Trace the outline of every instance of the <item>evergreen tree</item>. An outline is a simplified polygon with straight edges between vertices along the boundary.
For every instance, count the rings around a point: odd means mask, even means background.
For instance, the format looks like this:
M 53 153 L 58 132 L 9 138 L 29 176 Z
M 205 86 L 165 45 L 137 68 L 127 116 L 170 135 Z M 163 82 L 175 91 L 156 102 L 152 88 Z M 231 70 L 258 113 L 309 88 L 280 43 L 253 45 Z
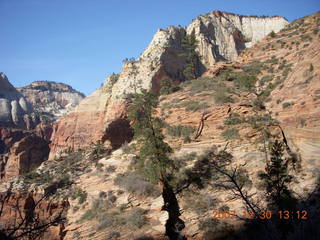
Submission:
M 289 188 L 289 185 L 292 181 L 293 177 L 289 173 L 289 159 L 284 156 L 284 147 L 282 143 L 276 140 L 273 144 L 271 150 L 271 155 L 270 162 L 268 162 L 266 166 L 265 173 L 260 174 L 260 178 L 264 180 L 266 186 L 266 190 L 268 197 L 269 203 L 273 208 L 278 209 L 293 209 L 294 207 L 295 200 Z
M 198 42 L 195 36 L 195 35 L 194 31 L 190 34 L 186 34 L 184 38 L 182 40 L 182 48 L 184 49 L 184 53 L 181 53 L 180 56 L 185 58 L 186 60 L 186 64 L 185 68 L 183 72 L 184 76 L 187 80 L 191 79 L 195 79 L 198 75 L 197 71 L 199 63 L 199 55 L 197 51 L 196 50 Z
M 154 116 L 154 109 L 158 104 L 158 97 L 153 93 L 143 90 L 141 94 L 135 94 L 133 104 L 129 107 L 128 114 L 128 119 L 133 122 L 132 126 L 134 130 L 134 137 L 141 143 L 140 154 L 140 169 L 144 171 L 150 181 L 166 183 L 166 174 L 169 168 L 173 166 L 172 160 L 168 158 L 168 153 L 172 152 L 172 150 L 168 144 L 163 141 L 164 137 L 161 131 L 162 123 L 160 119 Z

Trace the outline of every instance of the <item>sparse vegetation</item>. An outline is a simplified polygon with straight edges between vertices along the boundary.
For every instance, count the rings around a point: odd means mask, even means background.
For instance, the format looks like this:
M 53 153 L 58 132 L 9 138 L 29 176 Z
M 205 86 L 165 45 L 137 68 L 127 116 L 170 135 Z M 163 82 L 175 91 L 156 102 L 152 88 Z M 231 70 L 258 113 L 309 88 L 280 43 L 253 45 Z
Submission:
M 284 109 L 289 107 L 295 104 L 292 102 L 284 102 L 282 105 L 283 110 Z
M 229 128 L 225 130 L 221 133 L 221 136 L 229 140 L 234 139 L 236 139 L 240 137 L 238 129 L 234 128 Z
M 172 126 L 168 125 L 166 126 L 167 132 L 167 134 L 174 137 L 181 137 L 186 138 L 184 137 L 189 137 L 195 132 L 196 128 L 192 126 L 182 125 L 174 125 Z
M 116 185 L 118 185 L 124 188 L 131 193 L 138 195 L 151 196 L 157 196 L 161 193 L 155 187 L 155 186 L 150 183 L 144 179 L 141 175 L 134 172 L 128 172 L 123 174 L 118 174 L 114 181 Z
M 240 124 L 245 121 L 244 120 L 241 116 L 240 118 L 240 115 L 238 113 L 233 113 L 229 115 L 229 116 L 224 122 L 225 125 L 235 125 Z

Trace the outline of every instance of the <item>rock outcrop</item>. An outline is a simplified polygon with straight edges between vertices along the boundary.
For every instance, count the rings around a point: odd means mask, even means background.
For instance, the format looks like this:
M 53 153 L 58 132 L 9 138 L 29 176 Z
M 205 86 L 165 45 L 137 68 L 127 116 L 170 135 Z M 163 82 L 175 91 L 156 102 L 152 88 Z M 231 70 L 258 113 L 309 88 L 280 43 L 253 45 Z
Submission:
M 49 143 L 43 139 L 37 136 L 33 135 L 29 133 L 20 133 L 25 136 L 20 140 L 16 141 L 10 148 L 7 153 L 1 156 L 0 181 L 7 181 L 14 177 L 28 172 L 34 169 L 39 166 L 43 161 L 47 160 L 49 152 Z
M 13 87 L 6 76 L 2 73 L 0 73 L 0 126 L 4 126 L 15 127 L 25 129 L 32 129 L 39 122 L 31 104 L 26 100 L 24 96 Z
M 88 147 L 92 142 L 109 140 L 113 146 L 117 147 L 130 139 L 131 134 L 125 119 L 127 102 L 130 102 L 130 94 L 138 92 L 143 88 L 149 90 L 158 91 L 161 79 L 166 76 L 170 78 L 175 82 L 179 82 L 185 80 L 182 73 L 185 66 L 185 60 L 180 54 L 184 52 L 181 42 L 185 35 L 194 31 L 199 41 L 198 49 L 203 64 L 198 71 L 202 72 L 219 60 L 234 60 L 245 47 L 253 44 L 272 31 L 277 32 L 287 24 L 286 20 L 280 17 L 260 18 L 243 17 L 228 13 L 214 12 L 195 19 L 187 28 L 173 27 L 158 30 L 150 44 L 137 60 L 129 60 L 124 62 L 121 73 L 117 75 L 112 75 L 107 78 L 104 86 L 85 99 L 69 114 L 60 119 L 53 133 L 50 157 L 64 151 Z M 110 128 L 123 129 L 114 141 L 109 135 Z M 119 120 L 122 125 L 116 125 Z
M 187 28 L 187 34 L 194 32 L 199 42 L 198 50 L 201 57 L 201 60 L 204 66 L 209 67 L 213 65 L 218 61 L 225 60 L 235 60 L 244 49 L 253 45 L 273 31 L 273 32 L 277 33 L 288 24 L 288 21 L 282 17 L 255 17 L 241 16 L 226 12 L 214 11 L 214 12 L 197 17 Z
M 49 120 L 53 119 L 54 120 L 63 115 L 67 113 L 69 109 L 79 104 L 79 103 L 85 96 L 81 93 L 75 90 L 71 86 L 61 83 L 52 82 L 46 81 L 35 81 L 29 85 L 21 88 L 17 89 L 32 105 L 35 110 L 42 115 L 49 117 Z

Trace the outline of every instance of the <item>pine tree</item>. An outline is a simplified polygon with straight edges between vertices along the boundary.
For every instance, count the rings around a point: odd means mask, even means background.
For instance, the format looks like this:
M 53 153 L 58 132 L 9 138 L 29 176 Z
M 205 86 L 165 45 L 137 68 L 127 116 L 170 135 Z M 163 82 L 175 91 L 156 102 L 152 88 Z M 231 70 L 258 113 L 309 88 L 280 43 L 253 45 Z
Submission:
M 196 50 L 198 44 L 198 40 L 196 39 L 194 31 L 190 34 L 186 34 L 184 38 L 182 40 L 182 48 L 184 49 L 184 53 L 180 54 L 180 56 L 185 58 L 186 59 L 186 63 L 185 68 L 183 72 L 184 76 L 187 80 L 191 79 L 195 79 L 198 75 L 197 70 L 198 70 L 199 60 L 199 55 L 197 51 Z
M 265 173 L 260 174 L 260 178 L 264 181 L 266 186 L 266 190 L 268 197 L 269 205 L 276 209 L 292 209 L 294 206 L 295 200 L 289 188 L 289 184 L 292 182 L 293 176 L 289 174 L 289 161 L 284 155 L 284 147 L 282 143 L 276 140 L 273 144 L 271 149 L 271 153 L 270 162 L 268 162 L 265 169 Z
M 139 158 L 140 156 L 140 169 L 144 171 L 150 181 L 166 183 L 166 174 L 169 168 L 173 166 L 172 160 L 168 158 L 168 153 L 172 152 L 172 150 L 168 144 L 164 142 L 164 137 L 161 131 L 162 123 L 160 119 L 154 116 L 154 109 L 158 104 L 158 97 L 153 93 L 143 90 L 141 94 L 135 94 L 133 104 L 129 107 L 128 114 L 128 119 L 133 122 L 132 126 L 134 130 L 134 136 L 141 144 Z

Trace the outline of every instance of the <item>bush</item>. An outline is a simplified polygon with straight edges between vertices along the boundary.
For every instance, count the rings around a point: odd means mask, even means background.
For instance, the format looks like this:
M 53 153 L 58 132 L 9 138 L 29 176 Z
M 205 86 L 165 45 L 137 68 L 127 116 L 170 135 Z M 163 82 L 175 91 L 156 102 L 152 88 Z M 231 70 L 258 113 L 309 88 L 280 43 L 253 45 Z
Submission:
M 185 110 L 188 111 L 193 111 L 193 112 L 195 111 L 204 109 L 208 107 L 209 106 L 205 103 L 201 103 L 193 100 L 188 100 L 190 101 L 185 102 L 180 105 L 181 106 L 185 107 Z
M 251 91 L 255 86 L 255 82 L 256 84 L 257 79 L 254 75 L 242 74 L 238 74 L 238 75 L 235 81 L 236 85 L 241 89 L 248 91 Z
M 229 128 L 227 129 L 221 133 L 221 136 L 229 140 L 234 139 L 236 139 L 240 137 L 239 135 L 239 131 L 237 129 L 233 128 Z
M 163 95 L 167 95 L 169 94 L 177 91 L 181 89 L 180 88 L 179 86 L 174 86 L 174 85 L 171 79 L 167 77 L 165 77 L 161 79 L 160 88 L 161 86 L 160 90 L 160 94 Z
M 243 117 L 242 119 L 238 113 L 233 113 L 229 115 L 228 119 L 227 119 L 223 122 L 227 125 L 235 125 L 240 124 L 244 121 Z
M 160 194 L 158 190 L 152 184 L 148 182 L 140 175 L 134 172 L 127 172 L 123 174 L 118 174 L 114 181 L 115 184 L 120 186 L 124 188 L 131 193 L 138 195 L 151 196 L 157 196 Z
M 107 239 L 108 240 L 114 240 L 119 239 L 121 235 L 120 234 L 120 233 L 116 231 L 113 231 L 109 233 Z
M 289 107 L 295 104 L 292 102 L 286 102 L 282 104 L 282 108 L 284 109 Z
M 274 38 L 276 35 L 274 31 L 273 31 L 268 35 L 272 38 Z
M 218 91 L 213 94 L 213 95 L 215 103 L 220 104 L 229 103 L 227 102 L 231 103 L 234 102 L 234 99 L 227 94 L 225 94 L 227 93 L 222 91 Z
M 199 229 L 203 231 L 211 230 L 212 232 L 215 228 L 216 230 L 217 224 L 218 226 L 218 221 L 210 217 L 200 221 L 198 225 Z
M 174 137 L 188 137 L 195 132 L 196 128 L 192 126 L 182 125 L 176 125 L 170 126 L 169 124 L 166 128 L 167 130 L 167 134 Z
M 77 188 L 73 189 L 73 190 L 71 194 L 71 199 L 76 200 L 74 199 L 78 199 L 78 203 L 81 204 L 85 202 L 87 198 L 87 192 L 82 190 L 81 188 Z
M 140 208 L 137 208 L 132 211 L 132 213 L 126 218 L 127 224 L 127 225 L 133 228 L 140 228 L 147 223 L 147 218 L 145 216 L 146 211 Z

